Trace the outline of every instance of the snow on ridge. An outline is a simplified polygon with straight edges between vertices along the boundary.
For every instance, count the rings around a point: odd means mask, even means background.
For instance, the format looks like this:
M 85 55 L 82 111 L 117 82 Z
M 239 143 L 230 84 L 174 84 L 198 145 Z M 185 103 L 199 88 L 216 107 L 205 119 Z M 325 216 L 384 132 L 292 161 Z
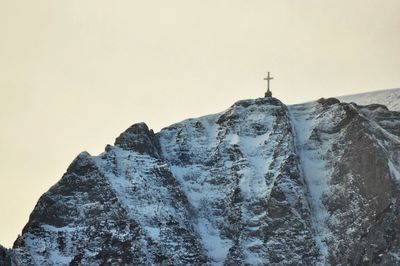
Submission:
M 362 105 L 377 104 L 381 104 L 387 106 L 389 110 L 396 111 L 400 111 L 400 87 L 395 89 L 390 89 L 375 91 L 356 94 L 336 97 L 338 100 L 345 102 L 354 102 L 357 104 Z

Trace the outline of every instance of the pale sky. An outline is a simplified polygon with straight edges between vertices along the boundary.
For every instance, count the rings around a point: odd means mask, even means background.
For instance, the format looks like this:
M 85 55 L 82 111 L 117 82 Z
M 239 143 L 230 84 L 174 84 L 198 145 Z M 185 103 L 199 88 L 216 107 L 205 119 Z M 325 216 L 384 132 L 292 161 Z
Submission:
M 274 95 L 285 103 L 298 103 L 322 97 L 337 96 L 381 89 L 400 87 L 400 0 L 264 0 L 140 1 L 68 0 L 12 1 L 0 0 L 0 216 L 0 244 L 10 247 L 25 224 L 39 197 L 58 181 L 76 155 L 84 150 L 97 155 L 124 130 L 132 124 L 143 121 L 156 131 L 170 124 L 184 119 L 222 111 L 238 100 L 263 96 L 265 89 L 264 77 L 269 70 L 275 78 L 271 84 Z

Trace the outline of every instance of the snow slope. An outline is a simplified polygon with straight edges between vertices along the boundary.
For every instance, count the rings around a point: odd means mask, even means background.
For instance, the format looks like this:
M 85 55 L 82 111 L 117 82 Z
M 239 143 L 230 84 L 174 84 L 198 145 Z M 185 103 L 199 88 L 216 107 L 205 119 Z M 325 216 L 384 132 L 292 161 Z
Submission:
M 341 101 L 351 103 L 349 102 L 354 102 L 360 105 L 379 104 L 387 106 L 389 110 L 400 111 L 400 88 L 392 89 L 376 91 L 370 92 L 344 96 L 336 97 Z

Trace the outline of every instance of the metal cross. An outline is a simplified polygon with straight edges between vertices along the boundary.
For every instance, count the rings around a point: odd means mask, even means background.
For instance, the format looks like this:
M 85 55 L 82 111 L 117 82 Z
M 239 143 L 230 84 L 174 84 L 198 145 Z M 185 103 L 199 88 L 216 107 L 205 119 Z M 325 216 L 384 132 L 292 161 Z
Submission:
M 267 80 L 267 86 L 269 92 L 270 90 L 270 80 L 274 79 L 272 78 L 274 77 L 270 77 L 270 72 L 268 72 L 268 77 L 263 79 L 266 80 Z

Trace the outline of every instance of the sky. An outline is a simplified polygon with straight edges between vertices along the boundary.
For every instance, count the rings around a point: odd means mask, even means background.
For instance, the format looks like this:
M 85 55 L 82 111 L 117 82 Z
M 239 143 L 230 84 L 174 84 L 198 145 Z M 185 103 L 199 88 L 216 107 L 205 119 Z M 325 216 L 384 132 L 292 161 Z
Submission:
M 39 197 L 58 181 L 77 154 L 85 150 L 94 155 L 101 153 L 107 144 L 112 144 L 117 136 L 132 124 L 143 121 L 156 131 L 175 122 L 185 119 L 223 111 L 237 100 L 262 97 L 266 89 L 264 78 L 269 70 L 274 77 L 271 84 L 273 95 L 288 105 L 320 98 L 400 87 L 400 0 L 301 0 L 210 0 L 194 1 L 190 0 L 148 1 L 124 0 L 113 1 L 97 0 L 70 0 L 12 1 L 0 0 L 0 244 L 10 247 L 26 223 Z

